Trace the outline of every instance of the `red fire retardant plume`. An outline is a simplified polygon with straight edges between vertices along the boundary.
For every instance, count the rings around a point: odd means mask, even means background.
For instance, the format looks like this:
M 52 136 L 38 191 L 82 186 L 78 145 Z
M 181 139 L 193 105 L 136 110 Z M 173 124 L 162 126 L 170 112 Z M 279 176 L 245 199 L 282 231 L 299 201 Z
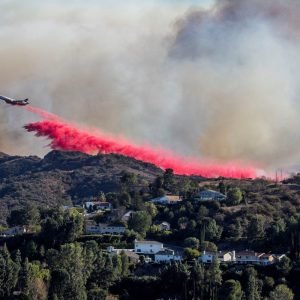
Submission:
M 100 153 L 103 154 L 114 153 L 123 155 L 147 162 L 155 165 L 163 169 L 172 168 L 175 174 L 190 175 L 197 175 L 205 177 L 214 177 L 243 178 L 254 178 L 257 176 L 255 168 L 249 167 L 244 167 L 234 163 L 224 165 L 203 163 L 192 159 L 186 159 L 175 154 L 167 150 L 157 148 L 153 148 L 149 146 L 139 146 L 120 137 L 112 137 L 93 129 L 84 129 L 65 121 L 54 115 L 33 107 L 27 105 L 26 109 L 40 116 L 46 120 L 27 124 L 23 127 L 29 132 L 35 132 L 36 136 L 46 137 L 52 142 L 48 145 L 53 149 L 71 151 L 78 151 L 90 154 Z

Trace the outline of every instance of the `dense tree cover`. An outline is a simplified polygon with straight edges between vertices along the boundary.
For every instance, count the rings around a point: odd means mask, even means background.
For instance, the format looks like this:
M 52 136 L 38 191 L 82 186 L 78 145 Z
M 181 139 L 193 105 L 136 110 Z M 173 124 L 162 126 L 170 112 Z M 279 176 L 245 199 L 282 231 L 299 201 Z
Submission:
M 145 211 L 138 211 L 133 213 L 128 222 L 128 228 L 133 230 L 138 233 L 142 236 L 144 237 L 149 229 L 152 221 L 151 215 Z
M 48 210 L 45 214 L 44 218 L 42 222 L 42 228 L 41 235 L 44 240 L 44 243 L 48 245 L 54 245 L 58 244 L 62 242 L 70 242 L 74 241 L 81 235 L 83 231 L 83 227 L 84 219 L 83 214 L 74 209 L 64 211 L 60 210 L 54 210 Z
M 7 220 L 7 222 L 10 226 L 29 225 L 35 225 L 39 223 L 40 219 L 40 213 L 36 206 L 30 205 L 26 205 L 25 207 L 17 209 L 12 210 Z
M 270 296 L 269 299 L 272 300 L 292 300 L 294 299 L 294 295 L 292 291 L 284 284 L 279 284 L 274 290 L 270 292 Z
M 170 298 L 185 299 L 215 300 L 220 299 L 261 299 L 265 297 L 272 299 L 293 299 L 295 293 L 288 284 L 291 272 L 296 272 L 297 266 L 293 266 L 290 259 L 283 259 L 280 264 L 262 269 L 256 269 L 252 267 L 228 267 L 220 265 L 219 261 L 215 260 L 209 265 L 203 265 L 197 261 L 200 248 L 200 240 L 195 237 L 186 237 L 184 241 L 185 249 L 185 262 L 158 266 L 146 275 L 148 271 L 143 262 L 139 266 L 131 263 L 124 252 L 117 255 L 110 255 L 105 252 L 105 244 L 92 238 L 79 242 L 83 226 L 82 217 L 77 210 L 63 211 L 59 209 L 41 212 L 42 220 L 42 230 L 35 238 L 29 236 L 19 248 L 14 244 L 9 248 L 4 243 L 0 252 L 0 298 L 11 299 L 105 299 L 106 295 L 113 294 L 119 295 L 120 299 L 140 299 L 141 295 L 146 299 Z M 206 241 L 203 246 L 213 250 L 215 245 Z M 126 234 L 123 238 L 130 240 L 130 235 Z M 48 229 L 50 240 L 45 237 Z M 146 268 L 140 276 L 140 268 Z
M 172 234 L 167 237 L 168 240 L 181 240 L 184 247 L 184 239 L 188 237 L 194 237 L 200 240 L 200 250 L 207 241 L 217 244 L 221 241 L 237 245 L 240 247 L 256 249 L 259 251 L 270 251 L 274 253 L 285 253 L 290 251 L 292 258 L 299 258 L 300 248 L 300 229 L 299 225 L 300 203 L 300 197 L 298 190 L 291 191 L 289 186 L 275 184 L 262 179 L 260 180 L 225 180 L 219 181 L 218 185 L 209 182 L 203 187 L 198 187 L 198 190 L 202 188 L 208 188 L 218 190 L 226 193 L 228 200 L 224 202 L 203 201 L 195 200 L 194 196 L 195 192 L 193 184 L 189 182 L 189 192 L 185 193 L 184 201 L 174 206 L 157 206 L 158 213 L 152 222 L 166 221 L 171 224 Z M 154 238 L 165 238 L 158 232 L 154 235 L 152 231 L 149 237 Z
M 11 296 L 16 285 L 18 280 L 18 276 L 20 269 L 20 262 L 19 255 L 17 259 L 13 260 L 10 253 L 7 248 L 5 244 L 4 246 L 0 253 L 0 296 L 3 297 L 7 296 Z
M 240 282 L 236 280 L 231 279 L 226 281 L 225 281 L 220 291 L 220 294 L 219 299 L 226 300 L 241 300 L 243 295 L 243 294 Z
M 298 287 L 300 248 L 300 225 L 298 193 L 283 185 L 271 183 L 265 180 L 241 181 L 227 180 L 209 181 L 202 183 L 191 177 L 179 178 L 169 168 L 164 174 L 157 177 L 149 187 L 141 187 L 137 174 L 121 173 L 119 192 L 100 193 L 101 198 L 112 203 L 115 209 L 111 215 L 107 213 L 94 217 L 98 223 L 113 217 L 116 223 L 121 222 L 121 218 L 127 210 L 132 210 L 131 217 L 123 224 L 128 228 L 123 236 L 83 236 L 84 216 L 78 209 L 45 209 L 39 210 L 35 207 L 13 210 L 8 219 L 10 226 L 19 225 L 33 226 L 40 223 L 41 231 L 23 238 L 15 237 L 2 242 L 0 254 L 0 298 L 7 299 L 64 299 L 103 299 L 110 294 L 119 295 L 120 299 L 150 299 L 254 299 L 291 299 L 299 293 Z M 141 259 L 141 264 L 135 265 L 124 252 L 117 255 L 110 255 L 104 251 L 108 245 L 123 248 L 131 248 L 135 238 L 148 238 L 183 247 L 184 262 L 165 265 L 148 265 Z M 216 261 L 209 265 L 204 265 L 198 262 L 198 257 L 203 250 L 216 251 L 221 241 L 228 249 L 248 248 L 260 251 L 289 254 L 278 265 L 263 268 L 250 266 L 225 266 Z M 227 195 L 228 199 L 224 202 L 200 201 L 194 196 L 202 189 L 207 188 L 218 190 Z M 167 194 L 180 194 L 184 200 L 174 205 L 159 205 L 149 202 L 152 198 Z M 164 221 L 169 222 L 172 230 L 161 230 L 159 224 Z
M 120 179 L 120 193 L 106 193 L 106 201 L 111 201 L 114 206 L 120 210 L 125 209 L 131 209 L 136 212 L 129 222 L 127 226 L 144 237 L 165 241 L 179 241 L 184 248 L 184 238 L 191 237 L 199 239 L 200 243 L 199 250 L 203 249 L 206 242 L 217 244 L 221 241 L 234 244 L 240 247 L 256 249 L 260 251 L 269 251 L 278 253 L 290 251 L 293 258 L 299 257 L 299 233 L 300 193 L 296 190 L 292 190 L 290 185 L 276 184 L 264 179 L 248 180 L 228 180 L 224 179 L 214 180 L 207 180 L 204 185 L 199 178 L 176 176 L 171 169 L 167 169 L 163 175 L 159 175 L 148 188 L 138 185 L 139 180 L 137 175 L 132 173 L 123 173 Z M 223 202 L 208 202 L 196 200 L 197 191 L 208 188 L 222 192 L 227 196 L 227 200 Z M 146 201 L 165 194 L 181 195 L 184 201 L 174 206 L 155 205 Z M 172 228 L 171 232 L 160 232 L 156 224 L 164 221 L 170 222 Z M 141 217 L 145 211 L 152 218 L 146 217 Z
M 258 273 L 254 268 L 234 269 L 230 270 L 232 279 L 222 279 L 228 277 L 228 271 L 220 266 L 220 262 L 216 260 L 208 266 L 197 262 L 185 263 L 173 263 L 160 267 L 155 276 L 138 276 L 130 265 L 128 258 L 124 253 L 117 255 L 108 255 L 101 250 L 100 245 L 92 240 L 82 243 L 77 242 L 60 244 L 57 249 L 49 248 L 39 261 L 31 261 L 18 250 L 12 255 L 5 244 L 1 250 L 0 259 L 1 276 L 0 285 L 0 291 L 2 299 L 104 299 L 110 293 L 118 294 L 121 299 L 140 299 L 141 295 L 145 299 L 171 298 L 184 299 L 237 299 L 261 299 L 265 295 L 272 299 L 283 299 L 288 300 L 293 299 L 294 295 L 291 289 L 285 284 L 279 283 L 282 279 L 280 273 L 276 274 L 278 284 L 274 287 L 274 279 Z M 267 278 L 265 283 L 261 278 Z
M 240 188 L 235 187 L 230 189 L 229 190 L 227 193 L 227 198 L 228 198 L 227 202 L 232 205 L 237 205 L 241 202 L 243 197 L 242 192 L 240 189 Z

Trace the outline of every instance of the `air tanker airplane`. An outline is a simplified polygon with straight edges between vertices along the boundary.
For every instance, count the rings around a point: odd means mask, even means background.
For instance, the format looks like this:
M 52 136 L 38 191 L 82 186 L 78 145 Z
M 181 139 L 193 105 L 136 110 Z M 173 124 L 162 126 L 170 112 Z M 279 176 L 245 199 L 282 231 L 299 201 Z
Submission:
M 29 104 L 28 98 L 27 98 L 23 100 L 18 100 L 9 98 L 5 96 L 1 96 L 0 94 L 0 100 L 2 100 L 6 102 L 7 104 L 20 106 L 24 106 Z

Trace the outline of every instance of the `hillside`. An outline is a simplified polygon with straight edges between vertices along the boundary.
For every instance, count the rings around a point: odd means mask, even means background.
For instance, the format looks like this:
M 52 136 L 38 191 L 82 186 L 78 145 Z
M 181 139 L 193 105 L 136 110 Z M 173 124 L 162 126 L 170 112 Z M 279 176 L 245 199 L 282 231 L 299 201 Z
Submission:
M 166 182 L 161 187 L 161 180 L 156 180 L 165 173 L 156 166 L 130 158 L 114 154 L 93 156 L 77 152 L 71 152 L 51 151 L 43 158 L 32 156 L 25 157 L 15 156 L 0 153 L 0 222 L 4 223 L 10 211 L 26 204 L 34 204 L 39 207 L 53 207 L 59 205 L 82 204 L 82 202 L 99 196 L 101 192 L 107 193 L 111 192 L 122 193 L 120 179 L 126 173 L 136 174 L 136 183 L 127 190 L 135 201 L 143 201 L 149 197 L 154 197 L 159 190 L 169 193 L 184 195 L 185 199 L 192 200 L 193 194 L 202 189 L 208 189 L 219 190 L 221 183 L 229 189 L 234 186 L 240 188 L 243 194 L 243 201 L 238 205 L 221 204 L 217 203 L 207 205 L 210 217 L 216 220 L 218 225 L 224 227 L 223 238 L 230 237 L 227 231 L 240 224 L 246 229 L 253 218 L 264 218 L 264 228 L 268 228 L 275 219 L 282 219 L 287 222 L 290 217 L 300 212 L 300 191 L 296 177 L 279 184 L 262 179 L 248 180 L 226 179 L 222 178 L 214 179 L 205 179 L 197 177 L 175 176 L 168 189 Z M 165 210 L 158 217 L 171 223 L 173 227 L 178 227 L 178 219 L 184 215 L 198 223 L 197 211 L 199 203 L 191 201 L 192 205 L 185 202 L 184 206 L 172 209 L 171 217 Z M 149 190 L 149 184 L 155 184 L 157 191 Z M 241 232 L 242 237 L 247 232 Z M 143 197 L 136 196 L 135 192 Z M 136 204 L 134 210 L 140 205 Z M 190 205 L 194 206 L 192 211 Z
M 149 183 L 153 181 L 156 176 L 161 175 L 163 171 L 153 165 L 115 154 L 91 156 L 83 153 L 71 152 L 51 151 L 42 159 L 38 157 L 34 156 L 23 157 L 19 156 L 11 156 L 0 152 L 0 221 L 4 221 L 7 215 L 9 210 L 25 203 L 34 203 L 40 206 L 54 206 L 58 204 L 70 204 L 97 196 L 101 191 L 108 192 L 117 191 L 120 178 L 124 172 L 136 173 L 138 180 L 138 185 L 148 186 Z
M 31 233 L 9 236 L 3 235 L 0 240 L 0 254 L 8 266 L 15 264 L 21 272 L 14 285 L 8 286 L 9 280 L 3 282 L 8 294 L 22 280 L 26 270 L 39 270 L 49 275 L 44 277 L 45 293 L 53 294 L 61 285 L 55 286 L 57 276 L 63 275 L 69 285 L 67 278 L 71 273 L 74 278 L 81 278 L 80 290 L 91 295 L 86 299 L 94 299 L 95 292 L 125 296 L 119 299 L 139 299 L 140 290 L 156 291 L 156 295 L 150 294 L 149 299 L 175 298 L 183 292 L 175 287 L 180 286 L 174 279 L 186 278 L 186 288 L 192 300 L 195 289 L 195 278 L 204 278 L 198 289 L 198 295 L 203 288 L 203 299 L 217 299 L 207 297 L 212 269 L 218 273 L 218 290 L 227 289 L 228 281 L 236 281 L 247 296 L 250 278 L 257 285 L 258 299 L 265 298 L 285 283 L 284 289 L 296 295 L 295 300 L 300 299 L 299 283 L 300 233 L 300 196 L 299 175 L 280 183 L 267 180 L 263 178 L 242 180 L 219 178 L 208 179 L 190 176 L 176 176 L 170 168 L 164 171 L 150 164 L 117 155 L 102 155 L 92 156 L 76 152 L 51 151 L 42 159 L 34 156 L 20 157 L 0 153 L 0 200 L 1 222 L 5 225 L 6 216 L 17 207 L 26 207 L 12 212 L 8 225 L 29 225 Z M 135 239 L 144 239 L 164 243 L 167 257 L 174 250 L 183 263 L 165 265 L 162 261 L 147 265 L 137 257 L 132 263 L 126 254 L 115 254 L 112 259 L 104 250 L 109 246 L 131 250 Z M 218 256 L 217 250 L 224 250 L 227 256 L 236 251 L 249 258 L 245 249 L 254 250 L 258 257 L 268 258 L 267 265 L 262 261 L 240 261 L 206 264 L 195 264 L 203 250 Z M 83 214 L 77 209 L 46 209 L 65 204 L 79 204 L 99 195 L 102 191 L 115 209 L 102 213 Z M 88 230 L 93 221 L 109 228 L 122 225 L 124 230 L 121 235 L 96 233 Z M 184 200 L 172 205 L 150 203 L 146 200 L 166 194 L 181 195 Z M 226 200 L 218 201 L 200 200 L 203 191 L 212 190 L 226 194 Z M 131 211 L 131 217 L 127 220 L 121 219 L 126 211 Z M 85 270 L 90 270 L 85 285 L 82 277 Z M 34 203 L 39 209 L 24 206 Z M 26 286 L 21 287 L 24 293 L 29 293 Z M 60 299 L 71 299 L 68 295 Z M 178 299 L 188 299 L 181 295 Z M 162 291 L 158 286 L 166 287 Z

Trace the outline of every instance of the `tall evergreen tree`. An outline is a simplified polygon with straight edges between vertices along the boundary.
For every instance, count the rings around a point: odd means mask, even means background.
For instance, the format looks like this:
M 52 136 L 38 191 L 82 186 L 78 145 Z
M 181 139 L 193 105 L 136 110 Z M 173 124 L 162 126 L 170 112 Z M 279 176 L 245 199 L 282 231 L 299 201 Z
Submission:
M 243 294 L 240 282 L 232 279 L 225 281 L 220 291 L 219 298 L 219 300 L 241 300 L 243 295 Z
M 195 262 L 195 263 L 191 269 L 190 278 L 192 285 L 192 292 L 191 294 L 193 299 L 197 299 L 204 300 L 205 284 L 205 270 L 202 264 Z
M 220 262 L 218 259 L 214 259 L 210 265 L 208 269 L 206 277 L 209 285 L 209 299 L 213 300 L 217 299 L 218 295 L 218 290 L 222 283 L 222 273 L 220 269 Z
M 5 243 L 4 245 L 0 252 L 0 296 L 5 297 L 9 297 L 12 293 L 17 284 L 20 267 L 19 267 L 18 263 L 14 262 L 11 257 L 10 253 Z
M 293 300 L 294 298 L 294 293 L 284 284 L 280 284 L 275 287 L 275 288 L 270 294 L 269 300 Z
M 256 270 L 255 269 L 251 267 L 252 268 L 247 268 L 245 271 L 247 284 L 246 291 L 246 300 L 260 300 L 261 298 L 261 287 L 258 279 Z
M 123 252 L 122 254 L 121 252 L 121 263 L 122 267 L 121 274 L 122 276 L 126 276 L 128 275 L 129 267 L 129 260 L 127 255 Z
M 85 267 L 83 255 L 83 248 L 79 243 L 63 244 L 59 252 L 51 252 L 53 256 L 51 257 L 48 253 L 48 263 L 52 274 L 53 270 L 64 269 L 69 275 L 70 279 L 64 295 L 67 299 L 82 300 L 86 299 L 86 290 L 85 286 L 87 278 L 85 276 Z

